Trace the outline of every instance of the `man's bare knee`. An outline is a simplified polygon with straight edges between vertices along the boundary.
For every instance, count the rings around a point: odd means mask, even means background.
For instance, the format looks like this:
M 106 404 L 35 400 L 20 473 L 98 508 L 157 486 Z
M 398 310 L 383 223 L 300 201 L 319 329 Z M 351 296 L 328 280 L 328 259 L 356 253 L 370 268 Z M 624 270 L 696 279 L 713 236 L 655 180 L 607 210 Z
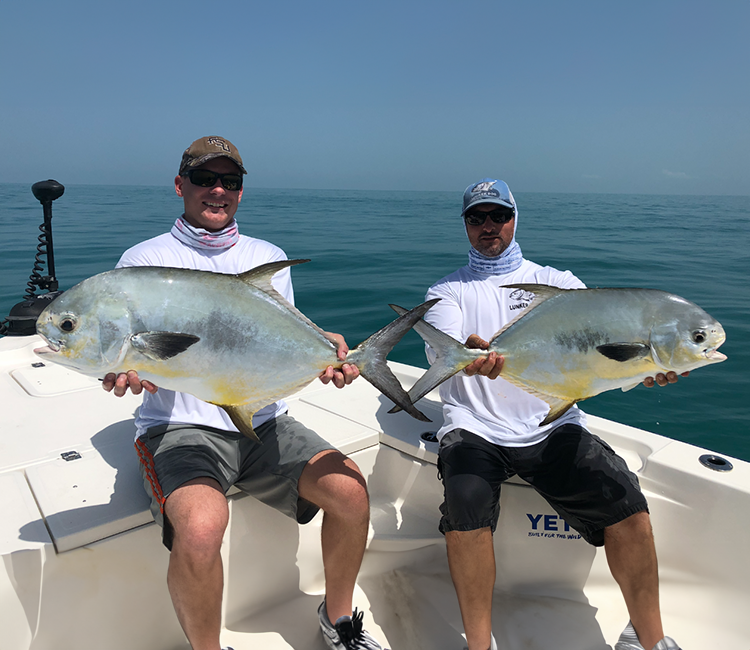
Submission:
M 173 550 L 191 557 L 196 561 L 206 560 L 218 553 L 228 522 L 228 506 L 222 490 L 215 480 L 207 478 L 199 478 L 182 485 L 167 498 L 165 505 L 165 514 L 174 531 Z
M 640 511 L 613 525 L 605 528 L 605 541 L 612 541 L 624 537 L 634 540 L 649 540 L 653 539 L 653 535 L 650 517 L 648 511 Z
M 299 482 L 299 495 L 317 505 L 327 513 L 338 516 L 353 517 L 369 516 L 369 498 L 365 479 L 354 461 L 335 450 L 318 453 L 305 468 Z

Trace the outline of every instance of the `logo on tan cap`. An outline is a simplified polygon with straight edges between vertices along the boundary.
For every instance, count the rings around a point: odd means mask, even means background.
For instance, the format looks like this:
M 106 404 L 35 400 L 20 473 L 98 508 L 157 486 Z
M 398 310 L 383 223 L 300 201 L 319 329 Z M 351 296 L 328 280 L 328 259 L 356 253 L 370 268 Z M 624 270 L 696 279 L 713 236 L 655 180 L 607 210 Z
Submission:
M 211 137 L 206 138 L 206 145 L 213 145 L 219 147 L 227 153 L 231 152 L 230 146 L 223 138 L 217 137 Z
M 178 174 L 182 175 L 188 170 L 199 166 L 217 157 L 226 157 L 236 164 L 243 175 L 247 173 L 243 165 L 241 157 L 236 147 L 227 139 L 217 136 L 207 136 L 194 141 L 185 151 L 182 158 Z

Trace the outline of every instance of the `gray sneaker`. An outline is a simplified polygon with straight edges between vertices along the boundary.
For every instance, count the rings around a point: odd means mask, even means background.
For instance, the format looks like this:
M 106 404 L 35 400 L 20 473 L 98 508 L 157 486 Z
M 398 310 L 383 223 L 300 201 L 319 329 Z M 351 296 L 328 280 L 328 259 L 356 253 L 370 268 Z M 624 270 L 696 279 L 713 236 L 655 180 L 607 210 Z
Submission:
M 629 623 L 621 634 L 618 641 L 615 645 L 615 650 L 645 650 L 641 644 L 633 627 L 632 622 Z M 652 650 L 681 650 L 677 643 L 670 637 L 666 636 L 656 644 Z
M 353 615 L 350 620 L 341 621 L 334 626 L 329 620 L 326 609 L 326 601 L 324 600 L 318 610 L 321 631 L 327 646 L 332 650 L 383 650 L 382 646 L 370 635 L 364 630 L 362 622 L 364 614 L 355 609 Z

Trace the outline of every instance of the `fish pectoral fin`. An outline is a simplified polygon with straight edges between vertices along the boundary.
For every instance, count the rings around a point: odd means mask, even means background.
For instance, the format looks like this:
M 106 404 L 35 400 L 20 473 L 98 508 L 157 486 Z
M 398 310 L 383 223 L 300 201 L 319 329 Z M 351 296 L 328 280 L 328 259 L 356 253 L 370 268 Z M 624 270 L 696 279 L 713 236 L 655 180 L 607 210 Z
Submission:
M 130 342 L 133 348 L 152 360 L 161 361 L 169 359 L 183 352 L 196 343 L 200 341 L 200 337 L 194 335 L 182 333 L 153 331 L 137 333 L 131 337 Z
M 259 444 L 263 444 L 257 436 L 253 428 L 252 423 L 253 417 L 257 409 L 251 409 L 251 407 L 242 405 L 229 405 L 215 404 L 226 412 L 230 418 L 232 422 L 242 434 Z
M 619 362 L 623 362 L 646 357 L 651 353 L 651 346 L 641 343 L 610 343 L 597 346 L 596 349 L 599 353 L 608 358 Z

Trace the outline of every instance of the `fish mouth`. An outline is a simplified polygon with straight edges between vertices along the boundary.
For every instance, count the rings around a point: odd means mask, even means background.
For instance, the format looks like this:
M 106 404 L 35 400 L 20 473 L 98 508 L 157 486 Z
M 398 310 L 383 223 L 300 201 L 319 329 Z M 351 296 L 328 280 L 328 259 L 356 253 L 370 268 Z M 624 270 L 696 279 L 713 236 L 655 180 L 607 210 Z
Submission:
M 721 362 L 727 359 L 727 356 L 716 349 L 706 350 L 704 353 L 706 359 L 712 362 Z
M 33 349 L 33 352 L 38 355 L 41 356 L 49 354 L 54 354 L 60 352 L 63 346 L 62 342 L 53 340 L 48 338 L 42 334 L 38 334 L 44 341 L 47 345 L 43 347 Z
M 718 324 L 712 331 L 712 340 L 709 340 L 709 343 L 714 343 L 713 347 L 707 348 L 703 351 L 704 356 L 708 362 L 713 363 L 721 362 L 727 359 L 726 355 L 718 351 L 718 349 L 726 340 L 726 334 L 720 324 Z
M 718 351 L 718 348 L 725 342 L 726 338 L 725 336 L 721 336 L 714 347 L 705 349 L 704 351 L 704 355 L 707 360 L 712 363 L 721 362 L 727 359 L 726 355 Z

